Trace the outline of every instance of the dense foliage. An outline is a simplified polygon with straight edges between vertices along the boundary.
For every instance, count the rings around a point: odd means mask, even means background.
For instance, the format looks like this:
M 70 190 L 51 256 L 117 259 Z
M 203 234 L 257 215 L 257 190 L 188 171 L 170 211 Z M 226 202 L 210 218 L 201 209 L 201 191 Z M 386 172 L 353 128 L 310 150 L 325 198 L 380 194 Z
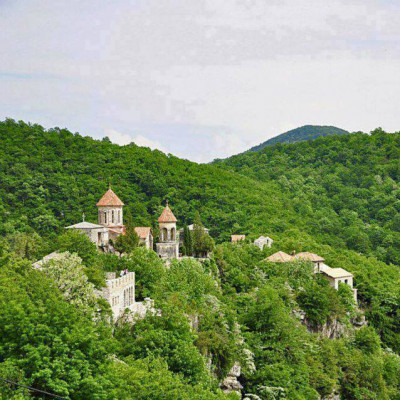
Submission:
M 399 399 L 400 389 L 400 282 L 398 234 L 399 135 L 377 131 L 371 136 L 360 134 L 324 138 L 293 145 L 279 145 L 232 158 L 217 165 L 199 165 L 132 144 L 121 147 L 104 140 L 98 141 L 59 129 L 45 131 L 42 127 L 9 120 L 0 123 L 0 311 L 0 378 L 57 394 L 67 399 L 235 399 L 235 394 L 225 395 L 218 386 L 236 361 L 243 367 L 240 382 L 249 399 L 320 399 L 339 392 L 343 399 Z M 85 236 L 62 227 L 78 222 L 83 211 L 93 223 L 97 218 L 96 203 L 110 183 L 124 202 L 133 226 L 155 226 L 164 199 L 168 197 L 180 227 L 193 223 L 202 228 L 200 217 L 217 244 L 208 241 L 203 229 L 197 229 L 185 243 L 190 249 L 197 245 L 200 253 L 213 247 L 212 258 L 201 263 L 192 259 L 175 260 L 167 269 L 155 253 L 137 245 L 136 238 L 124 248 L 125 256 L 100 253 Z M 109 306 L 93 298 L 94 290 L 103 286 L 105 272 L 125 269 L 136 272 L 136 301 L 152 297 L 156 311 L 132 325 L 123 318 L 114 326 L 109 325 Z M 328 265 L 352 271 L 358 292 L 360 309 L 355 308 L 347 285 L 335 290 L 305 262 L 272 264 L 262 260 L 275 251 L 313 251 L 325 258 Z M 261 251 L 250 243 L 227 244 L 232 233 L 248 234 L 248 239 L 267 234 L 275 239 L 273 248 Z M 0 398 L 22 399 L 39 394 L 0 380 Z M 40 271 L 31 269 L 31 263 L 56 250 L 61 253 Z M 369 325 L 361 324 L 365 314 Z

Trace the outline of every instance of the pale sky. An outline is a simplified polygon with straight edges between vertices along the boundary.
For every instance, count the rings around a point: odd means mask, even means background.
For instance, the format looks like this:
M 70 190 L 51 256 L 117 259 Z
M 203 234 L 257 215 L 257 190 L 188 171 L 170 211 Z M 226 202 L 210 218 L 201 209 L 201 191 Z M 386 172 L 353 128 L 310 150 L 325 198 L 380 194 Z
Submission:
M 97 138 L 107 136 L 116 144 L 136 143 L 199 162 L 206 162 L 241 152 L 278 134 L 305 124 L 322 124 L 333 125 L 352 131 L 370 131 L 379 126 L 388 131 L 400 131 L 400 0 L 240 0 L 6 0 L 0 0 L 0 120 L 8 117 L 40 124 L 48 128 L 57 126 Z

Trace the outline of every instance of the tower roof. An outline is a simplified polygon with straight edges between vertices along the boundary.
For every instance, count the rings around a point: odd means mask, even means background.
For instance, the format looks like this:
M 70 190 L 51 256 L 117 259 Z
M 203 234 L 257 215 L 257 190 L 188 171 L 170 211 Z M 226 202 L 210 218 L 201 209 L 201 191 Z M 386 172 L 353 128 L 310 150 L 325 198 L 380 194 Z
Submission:
M 158 219 L 158 222 L 161 223 L 173 222 L 177 222 L 177 220 L 172 211 L 169 207 L 168 202 L 162 213 Z
M 103 196 L 99 201 L 97 204 L 98 208 L 100 206 L 123 206 L 124 204 L 119 198 L 113 191 L 111 187 Z

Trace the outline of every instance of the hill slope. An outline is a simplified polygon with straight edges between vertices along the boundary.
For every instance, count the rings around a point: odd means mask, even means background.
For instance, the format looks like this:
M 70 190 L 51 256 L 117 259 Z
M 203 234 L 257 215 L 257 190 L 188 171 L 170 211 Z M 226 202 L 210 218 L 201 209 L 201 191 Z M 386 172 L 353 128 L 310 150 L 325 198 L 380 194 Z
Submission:
M 400 133 L 388 134 L 379 129 L 368 135 L 360 133 L 341 136 L 331 136 L 310 141 L 293 144 L 280 144 L 272 147 L 268 146 L 260 151 L 241 154 L 216 163 L 231 171 L 235 171 L 264 183 L 278 183 L 280 187 L 292 201 L 298 213 L 311 220 L 314 235 L 324 235 L 326 242 L 334 243 L 328 237 L 336 237 L 336 245 L 349 247 L 360 252 L 373 255 L 384 261 L 400 264 L 400 216 L 400 193 L 399 189 L 400 175 Z
M 349 133 L 348 131 L 332 126 L 305 125 L 305 126 L 300 127 L 281 134 L 266 141 L 256 146 L 252 147 L 249 151 L 256 152 L 254 151 L 259 151 L 268 146 L 272 146 L 278 143 L 293 143 L 303 141 L 310 140 L 330 135 L 344 135 Z
M 0 370 L 5 378 L 70 398 L 126 398 L 230 399 L 218 389 L 218 384 L 236 359 L 244 366 L 241 381 L 245 393 L 253 393 L 266 400 L 271 394 L 292 399 L 320 399 L 337 391 L 345 398 L 394 398 L 400 391 L 400 363 L 397 355 L 383 349 L 390 347 L 396 354 L 400 353 L 399 291 L 400 271 L 398 266 L 389 264 L 398 256 L 398 235 L 393 212 L 398 206 L 399 136 L 378 132 L 370 137 L 362 134 L 324 138 L 309 142 L 271 147 L 211 165 L 200 165 L 132 144 L 120 147 L 106 139 L 99 141 L 57 128 L 46 131 L 41 126 L 8 120 L 0 123 L 0 324 Z M 68 236 L 62 227 L 80 221 L 83 211 L 91 223 L 97 220 L 96 203 L 107 189 L 109 182 L 124 203 L 126 220 L 135 225 L 155 225 L 166 196 L 180 224 L 192 221 L 196 210 L 219 243 L 211 260 L 203 265 L 188 259 L 174 263 L 167 271 L 154 252 L 139 249 L 126 257 L 98 253 L 83 235 Z M 122 323 L 113 329 L 83 309 L 66 300 L 48 276 L 30 268 L 30 263 L 45 253 L 59 249 L 80 254 L 83 266 L 74 267 L 95 282 L 96 274 L 128 268 L 136 273 L 137 295 L 151 297 L 162 311 L 161 316 L 150 316 L 132 326 Z M 276 250 L 314 252 L 324 257 L 328 265 L 353 272 L 360 302 L 371 326 L 354 331 L 350 320 L 358 316 L 345 289 L 337 291 L 313 274 L 310 265 L 272 265 L 261 260 Z M 224 243 L 232 233 L 246 233 L 252 238 L 264 233 L 274 238 L 274 248 L 262 252 L 253 245 Z M 348 333 L 336 341 L 314 333 L 338 324 Z M 0 383 L 0 397 L 25 396 Z M 70 268 L 65 268 L 68 293 L 72 284 Z M 299 318 L 299 310 L 305 313 L 309 330 Z M 194 327 L 189 325 L 188 316 L 198 320 Z M 115 356 L 125 362 L 114 363 Z M 378 195 L 368 198 L 376 190 Z

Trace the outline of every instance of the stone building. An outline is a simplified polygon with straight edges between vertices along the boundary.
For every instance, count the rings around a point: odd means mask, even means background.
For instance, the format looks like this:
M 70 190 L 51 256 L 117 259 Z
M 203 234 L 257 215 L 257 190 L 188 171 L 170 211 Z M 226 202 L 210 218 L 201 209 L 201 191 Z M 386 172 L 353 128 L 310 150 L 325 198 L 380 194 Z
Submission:
M 231 235 L 231 242 L 233 243 L 242 242 L 240 241 L 245 241 L 246 237 L 246 235 Z
M 99 247 L 104 249 L 108 247 L 109 239 L 109 230 L 104 226 L 91 223 L 87 222 L 83 220 L 82 222 L 67 227 L 64 229 L 75 229 L 83 233 L 94 243 Z
M 325 275 L 329 281 L 332 287 L 338 290 L 340 282 L 346 284 L 352 289 L 355 301 L 357 301 L 357 289 L 353 288 L 353 274 L 341 268 L 332 268 L 327 265 L 323 263 L 320 266 L 319 272 Z
M 125 311 L 127 309 L 132 312 L 134 311 L 135 295 L 135 272 L 130 272 L 117 278 L 115 272 L 113 273 L 107 273 L 106 280 L 106 286 L 101 290 L 100 295 L 109 302 L 113 315 L 114 320 L 118 319 Z
M 332 287 L 334 287 L 337 291 L 339 288 L 339 283 L 343 283 L 348 285 L 352 289 L 355 301 L 357 301 L 357 289 L 353 288 L 353 275 L 349 272 L 341 268 L 332 268 L 325 264 L 324 263 L 324 258 L 313 253 L 307 252 L 302 252 L 292 256 L 284 252 L 280 251 L 275 253 L 267 258 L 266 261 L 275 262 L 275 263 L 282 262 L 290 262 L 298 260 L 303 260 L 308 261 L 312 263 L 314 267 L 314 273 L 320 273 L 324 275 L 329 281 Z
M 114 192 L 110 187 L 109 189 L 97 203 L 98 211 L 98 223 L 103 226 L 107 228 L 109 232 L 109 239 L 114 240 L 120 235 L 124 233 L 125 227 L 123 223 L 123 208 L 124 204 Z
M 321 257 L 316 254 L 308 252 L 302 252 L 294 255 L 294 259 L 298 259 L 312 262 L 314 266 L 314 272 L 316 273 L 320 272 L 320 267 L 325 260 Z
M 139 243 L 144 245 L 148 250 L 153 250 L 153 245 L 154 239 L 152 229 L 149 227 L 135 227 L 135 231 L 139 238 Z
M 106 277 L 106 286 L 102 290 L 98 291 L 98 295 L 104 298 L 110 305 L 112 312 L 114 322 L 128 311 L 128 318 L 132 319 L 134 316 L 142 318 L 146 315 L 147 312 L 155 312 L 153 301 L 149 298 L 147 298 L 142 302 L 136 302 L 135 297 L 135 272 L 128 272 L 127 274 L 117 277 L 116 272 L 109 272 Z
M 262 251 L 265 246 L 269 248 L 272 246 L 273 241 L 274 240 L 269 237 L 260 236 L 259 238 L 254 241 L 254 245 L 255 245 L 261 249 Z
M 166 206 L 158 219 L 160 236 L 160 242 L 156 244 L 157 254 L 162 258 L 171 259 L 179 257 L 179 241 L 177 237 L 177 231 L 176 224 L 177 220 L 169 206 L 167 200 Z

